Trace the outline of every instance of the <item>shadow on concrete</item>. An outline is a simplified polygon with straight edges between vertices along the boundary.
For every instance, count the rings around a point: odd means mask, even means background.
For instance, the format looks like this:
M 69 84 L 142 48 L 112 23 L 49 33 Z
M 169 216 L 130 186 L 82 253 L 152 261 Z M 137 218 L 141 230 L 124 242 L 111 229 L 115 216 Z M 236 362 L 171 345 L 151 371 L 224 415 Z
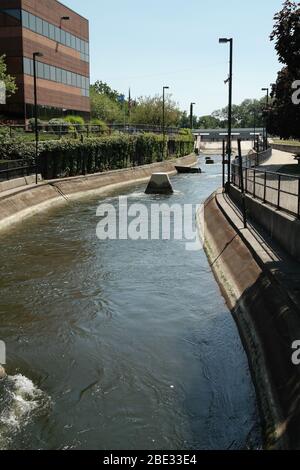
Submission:
M 291 300 L 276 282 L 270 278 L 267 273 L 263 272 L 254 284 L 244 292 L 232 310 L 242 337 L 248 356 L 256 388 L 263 421 L 264 434 L 267 440 L 266 447 L 300 449 L 300 366 L 294 365 L 292 361 L 293 350 L 292 345 L 294 341 L 300 341 L 300 310 Z

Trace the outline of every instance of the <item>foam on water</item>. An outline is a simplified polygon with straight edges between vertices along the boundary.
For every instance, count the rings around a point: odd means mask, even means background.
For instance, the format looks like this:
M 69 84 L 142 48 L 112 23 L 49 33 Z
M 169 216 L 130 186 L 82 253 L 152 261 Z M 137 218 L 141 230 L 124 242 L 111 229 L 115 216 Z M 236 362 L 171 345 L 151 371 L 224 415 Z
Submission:
M 49 404 L 49 398 L 40 390 L 34 385 L 32 381 L 21 374 L 13 376 L 8 376 L 4 379 L 0 381 L 0 449 L 2 450 L 8 448 L 11 441 L 16 434 L 17 433 L 28 424 L 38 410 L 45 408 L 45 406 Z

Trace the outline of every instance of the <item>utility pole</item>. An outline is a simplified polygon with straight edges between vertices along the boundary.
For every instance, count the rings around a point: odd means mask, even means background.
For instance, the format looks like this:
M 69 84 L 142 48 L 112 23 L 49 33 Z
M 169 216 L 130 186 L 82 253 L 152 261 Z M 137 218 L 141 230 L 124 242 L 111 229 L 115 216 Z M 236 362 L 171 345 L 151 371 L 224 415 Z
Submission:
M 229 190 L 229 187 L 231 179 L 231 166 L 232 144 L 232 99 L 233 65 L 233 38 L 220 38 L 219 41 L 220 44 L 229 43 L 230 48 L 229 49 L 229 80 L 228 78 L 229 86 L 229 92 L 228 115 L 228 141 L 227 145 L 228 163 L 228 180 L 227 182 Z
M 36 62 L 36 58 L 41 56 L 42 58 L 43 54 L 39 52 L 34 52 L 33 55 L 33 63 L 34 85 L 34 108 L 35 130 L 35 155 L 36 177 L 36 184 L 38 184 L 38 148 L 39 138 L 38 119 L 38 113 L 37 92 L 37 77 Z
M 267 151 L 268 145 L 268 138 L 267 121 L 267 115 L 266 113 L 265 122 L 265 147 Z M 269 88 L 265 87 L 267 88 L 262 88 L 262 91 L 266 91 L 266 102 L 267 110 L 265 111 L 268 111 L 269 105 Z
M 164 86 L 163 89 L 163 107 L 162 124 L 163 142 L 162 160 L 164 160 L 165 156 L 165 146 L 166 138 L 165 121 L 165 91 L 169 89 L 169 86 Z
M 193 107 L 195 104 L 196 103 L 191 103 L 190 106 L 190 127 L 192 131 L 193 129 Z

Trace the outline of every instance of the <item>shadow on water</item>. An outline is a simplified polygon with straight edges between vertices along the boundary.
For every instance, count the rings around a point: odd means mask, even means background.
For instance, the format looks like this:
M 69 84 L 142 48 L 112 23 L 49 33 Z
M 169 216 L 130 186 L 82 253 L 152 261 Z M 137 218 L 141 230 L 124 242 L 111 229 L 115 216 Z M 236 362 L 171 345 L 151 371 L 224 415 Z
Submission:
M 236 449 L 261 445 L 255 396 L 246 358 L 236 327 L 216 284 L 203 251 L 189 252 L 185 250 L 185 240 L 127 241 L 99 241 L 96 237 L 96 210 L 100 199 L 93 197 L 37 216 L 25 222 L 11 233 L 0 236 L 7 249 L 0 252 L 0 316 L 1 338 L 6 342 L 8 354 L 8 372 L 13 381 L 17 375 L 25 376 L 43 398 L 26 397 L 37 403 L 37 407 L 18 422 L 14 429 L 0 427 L 5 438 L 0 445 L 8 448 L 75 449 Z M 221 167 L 220 163 L 207 168 L 202 175 L 175 176 L 172 180 L 176 193 L 167 199 L 169 203 L 201 203 L 221 182 Z M 143 202 L 148 206 L 155 201 L 166 202 L 166 198 L 152 198 L 143 196 L 144 186 L 136 185 L 123 192 L 131 202 Z M 9 393 L 2 390 L 0 424 L 5 427 L 6 400 Z M 117 206 L 119 193 L 113 191 L 105 201 Z

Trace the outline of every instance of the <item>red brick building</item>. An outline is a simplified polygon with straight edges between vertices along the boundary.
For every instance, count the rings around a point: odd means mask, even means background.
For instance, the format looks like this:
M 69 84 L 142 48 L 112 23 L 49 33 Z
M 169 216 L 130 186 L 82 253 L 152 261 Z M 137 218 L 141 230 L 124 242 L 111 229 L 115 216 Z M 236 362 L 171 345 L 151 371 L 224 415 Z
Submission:
M 18 89 L 17 93 L 7 100 L 7 105 L 0 105 L 0 115 L 12 120 L 24 121 L 33 117 L 34 90 L 33 85 L 33 52 L 39 52 L 44 55 L 37 59 L 37 88 L 39 108 L 39 118 L 46 119 L 71 114 L 80 115 L 88 119 L 90 111 L 89 88 L 89 24 L 87 20 L 56 0 L 0 0 L 0 55 L 5 54 L 9 73 L 16 77 Z

